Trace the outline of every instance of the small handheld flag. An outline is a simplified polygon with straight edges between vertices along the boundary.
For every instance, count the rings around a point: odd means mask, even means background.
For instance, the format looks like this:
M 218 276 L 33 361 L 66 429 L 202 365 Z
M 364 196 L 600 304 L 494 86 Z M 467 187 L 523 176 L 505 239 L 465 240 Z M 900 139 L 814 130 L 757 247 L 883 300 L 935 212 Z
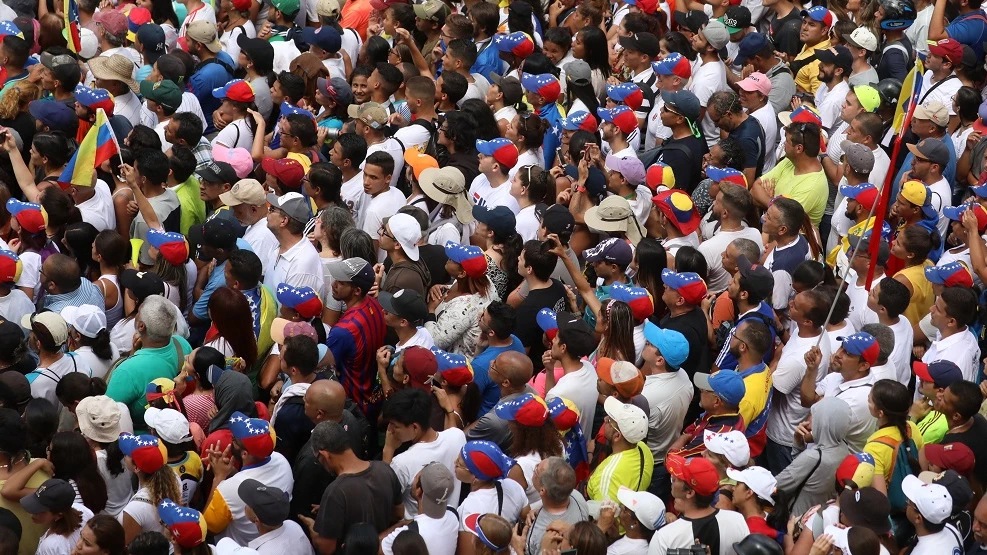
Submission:
M 58 180 L 58 182 L 63 189 L 70 186 L 89 187 L 93 186 L 93 178 L 97 167 L 114 155 L 118 155 L 120 151 L 118 143 L 103 109 L 98 108 L 95 122 L 66 166 Z

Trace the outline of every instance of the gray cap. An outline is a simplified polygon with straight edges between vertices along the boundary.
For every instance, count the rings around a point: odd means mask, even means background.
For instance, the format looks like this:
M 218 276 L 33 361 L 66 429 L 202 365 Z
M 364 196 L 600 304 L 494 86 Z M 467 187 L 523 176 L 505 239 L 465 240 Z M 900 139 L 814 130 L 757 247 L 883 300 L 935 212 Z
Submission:
M 419 484 L 422 490 L 421 512 L 432 518 L 442 518 L 446 511 L 446 506 L 453 493 L 454 479 L 451 471 L 440 462 L 432 462 L 425 466 L 419 474 Z
M 72 65 L 77 64 L 76 60 L 67 54 L 54 55 L 49 52 L 43 52 L 40 56 L 40 60 L 43 66 L 49 69 L 53 69 L 56 67 L 64 65 Z
M 309 201 L 301 194 L 297 192 L 289 192 L 280 196 L 272 193 L 268 195 L 267 199 L 270 205 L 281 210 L 291 218 L 302 223 L 307 223 L 311 217 L 311 213 Z
M 730 42 L 730 35 L 725 25 L 720 21 L 713 19 L 708 22 L 699 32 L 714 49 L 719 50 L 725 47 Z
M 568 63 L 563 67 L 568 80 L 577 85 L 585 85 L 591 83 L 591 69 L 587 62 L 583 60 L 575 60 Z
M 872 150 L 862 144 L 844 140 L 840 145 L 849 164 L 854 171 L 861 174 L 869 174 L 873 169 L 875 163 L 875 159 Z
M 257 516 L 261 523 L 268 526 L 280 526 L 288 517 L 290 504 L 287 494 L 276 487 L 268 486 L 254 479 L 246 479 L 239 485 L 237 493 L 244 502 Z
M 862 237 L 859 235 L 852 234 L 847 237 L 851 249 L 855 248 L 857 243 L 860 241 L 859 252 L 868 252 L 871 235 L 869 231 Z M 880 244 L 878 250 L 878 258 L 877 263 L 882 267 L 886 265 L 890 256 L 890 248 L 888 242 L 884 239 L 880 237 Z
M 916 144 L 908 144 L 908 149 L 915 157 L 927 160 L 933 163 L 940 165 L 940 168 L 944 168 L 949 162 L 950 156 L 949 150 L 942 140 L 934 138 L 928 138 L 922 140 Z
M 492 83 L 496 84 L 504 96 L 504 102 L 506 106 L 511 106 L 516 104 L 521 101 L 523 94 L 522 86 L 520 82 L 516 77 L 510 76 L 502 76 L 498 75 L 494 72 L 490 72 L 489 76 Z

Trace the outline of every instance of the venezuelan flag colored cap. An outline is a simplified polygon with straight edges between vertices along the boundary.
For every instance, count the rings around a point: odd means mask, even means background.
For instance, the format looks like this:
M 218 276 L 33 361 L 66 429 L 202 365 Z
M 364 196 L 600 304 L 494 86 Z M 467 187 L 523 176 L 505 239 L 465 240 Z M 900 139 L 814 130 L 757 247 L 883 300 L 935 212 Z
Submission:
M 538 427 L 544 424 L 549 415 L 547 406 L 544 400 L 540 397 L 531 393 L 527 393 L 512 400 L 502 402 L 495 406 L 496 415 L 506 420 L 514 421 L 522 425 L 532 427 Z
M 654 313 L 654 304 L 652 295 L 644 288 L 631 286 L 615 282 L 611 288 L 611 298 L 625 303 L 631 308 L 633 317 L 638 321 L 643 321 L 649 317 Z
M 449 259 L 461 266 L 468 276 L 475 278 L 482 278 L 486 273 L 488 268 L 486 258 L 482 250 L 478 247 L 471 245 L 465 245 L 451 241 L 447 241 L 444 247 L 446 255 Z
M 11 21 L 0 21 L 0 38 L 7 36 L 16 36 L 20 38 L 24 38 L 21 30 Z
M 519 155 L 516 145 L 508 139 L 504 138 L 496 138 L 489 141 L 480 139 L 476 140 L 476 148 L 482 154 L 493 157 L 498 163 L 505 166 L 510 169 L 516 165 Z
M 276 435 L 274 430 L 266 420 L 255 418 L 250 418 L 237 410 L 230 418 L 230 429 L 233 435 L 244 447 L 249 454 L 258 458 L 266 458 L 273 452 L 276 441 Z
M 46 211 L 41 205 L 33 203 L 19 201 L 15 199 L 8 199 L 6 207 L 9 213 L 15 218 L 19 225 L 30 233 L 39 233 L 46 229 L 48 220 Z
M 643 103 L 643 93 L 638 85 L 633 82 L 625 82 L 618 85 L 608 85 L 606 89 L 608 97 L 616 102 L 621 102 L 632 109 L 637 110 Z
M 175 398 L 173 393 L 174 387 L 174 381 L 168 378 L 156 378 L 150 382 L 145 388 L 145 396 L 148 402 L 145 408 L 150 408 L 150 403 L 157 400 L 162 399 L 169 405 L 175 403 Z
M 112 116 L 115 104 L 110 93 L 105 89 L 96 89 L 86 87 L 78 83 L 73 93 L 76 100 L 82 105 L 94 111 L 101 107 L 106 113 L 108 117 Z
M 612 123 L 616 126 L 627 136 L 636 129 L 638 125 L 637 117 L 631 107 L 625 105 L 621 105 L 610 109 L 606 108 L 598 108 L 597 113 L 602 120 L 606 122 Z
M 944 216 L 953 221 L 961 222 L 963 214 L 968 210 L 972 210 L 977 219 L 979 233 L 983 233 L 987 227 L 987 210 L 980 203 L 970 202 L 957 206 L 943 207 L 942 212 Z
M 248 103 L 255 101 L 255 95 L 252 86 L 248 82 L 241 79 L 230 80 L 225 86 L 219 88 L 213 89 L 213 97 L 223 99 L 227 99 L 232 101 Z
M 516 32 L 509 34 L 498 33 L 494 36 L 493 41 L 498 51 L 510 53 L 521 58 L 525 58 L 534 52 L 535 44 L 531 37 L 522 32 Z
M 167 262 L 173 265 L 183 265 L 188 261 L 190 248 L 186 239 L 182 234 L 175 232 L 168 232 L 158 229 L 150 229 L 147 234 L 147 241 L 160 252 Z
M 700 216 L 690 196 L 682 190 L 673 189 L 661 192 L 653 197 L 653 202 L 666 217 L 670 223 L 684 235 L 688 235 L 698 229 L 700 222 Z
M 128 31 L 127 38 L 133 43 L 136 39 L 136 34 L 142 24 L 152 22 L 152 17 L 150 12 L 148 9 L 141 7 L 132 7 L 129 12 L 127 17 L 128 23 Z
M 192 548 L 204 542 L 207 534 L 207 527 L 203 515 L 197 510 L 182 506 L 169 499 L 164 499 L 158 506 L 158 516 L 171 533 L 175 541 L 183 548 Z
M 871 485 L 875 472 L 875 461 L 872 455 L 865 452 L 849 454 L 841 463 L 836 471 L 836 480 L 840 487 L 844 488 L 848 486 L 848 482 L 853 482 L 857 489 L 868 487 Z
M 561 87 L 559 82 L 552 74 L 540 74 L 536 75 L 527 73 L 522 73 L 521 83 L 523 88 L 528 91 L 543 97 L 546 102 L 553 103 L 558 99 L 561 93 Z
M 778 116 L 779 120 L 785 127 L 793 123 L 813 123 L 822 127 L 822 121 L 821 116 L 815 108 L 807 105 L 802 105 L 792 111 L 780 112 Z
M 691 272 L 686 272 L 678 273 L 673 270 L 667 268 L 662 270 L 662 282 L 677 292 L 689 303 L 696 305 L 700 304 L 707 291 L 707 287 L 705 283 L 697 273 Z
M 431 351 L 435 356 L 437 364 L 437 373 L 441 375 L 442 379 L 454 387 L 460 387 L 468 384 L 472 382 L 475 374 L 469 361 L 465 356 L 444 351 L 432 346 Z
M 871 335 L 865 332 L 858 332 L 849 336 L 836 338 L 842 342 L 842 346 L 845 351 L 852 355 L 858 356 L 872 365 L 876 364 L 880 349 L 876 339 Z
M 568 131 L 584 130 L 593 133 L 597 131 L 598 127 L 596 119 L 587 112 L 581 110 L 572 113 L 567 117 L 563 119 L 563 128 Z
M 656 74 L 661 75 L 674 75 L 686 79 L 690 79 L 692 72 L 691 64 L 687 58 L 678 52 L 671 53 L 660 61 L 652 63 L 652 67 Z
M 747 190 L 748 186 L 746 177 L 744 173 L 733 168 L 721 168 L 713 166 L 707 166 L 706 170 L 706 174 L 708 178 L 715 182 L 729 182 L 743 187 Z
M 299 107 L 292 105 L 286 101 L 281 103 L 280 109 L 280 113 L 281 117 L 286 117 L 292 115 L 303 115 L 310 118 L 314 120 L 315 116 L 309 111 Z
M 321 314 L 323 309 L 323 304 L 318 295 L 311 287 L 295 287 L 286 283 L 278 284 L 276 296 L 278 302 L 296 311 L 304 319 L 311 319 Z
M 536 314 L 536 322 L 543 331 L 548 337 L 550 341 L 554 339 L 558 332 L 557 316 L 555 311 L 549 308 L 543 308 Z
M 978 197 L 983 198 L 987 198 L 987 181 L 986 181 L 976 186 L 973 186 L 969 189 Z
M 19 280 L 23 268 L 23 264 L 15 252 L 8 250 L 0 250 L 0 283 L 13 283 Z
M 814 6 L 807 10 L 802 10 L 800 13 L 800 17 L 808 17 L 813 20 L 824 24 L 827 28 L 827 31 L 833 24 L 833 16 L 827 8 L 823 6 Z
M 460 454 L 467 468 L 473 476 L 481 480 L 496 480 L 505 478 L 512 467 L 516 464 L 516 460 L 503 453 L 498 444 L 485 440 L 474 440 L 466 443 L 462 448 Z
M 857 185 L 847 185 L 841 186 L 839 190 L 841 194 L 848 198 L 856 201 L 867 210 L 870 210 L 871 208 L 878 199 L 879 192 L 873 184 L 867 183 L 861 183 Z
M 127 433 L 121 433 L 119 440 L 120 449 L 125 455 L 130 456 L 138 470 L 146 474 L 152 474 L 167 463 L 167 452 L 163 443 L 156 437 L 152 435 L 143 435 L 137 436 Z
M 649 167 L 646 173 L 646 184 L 650 187 L 653 192 L 657 192 L 659 187 L 663 187 L 666 189 L 673 189 L 675 186 L 675 177 L 672 168 L 664 163 L 658 162 Z
M 560 432 L 564 432 L 578 425 L 580 414 L 578 409 L 572 401 L 561 397 L 554 397 L 547 402 L 549 413 L 556 427 Z
M 954 261 L 940 266 L 927 266 L 924 271 L 927 280 L 933 284 L 940 285 L 947 287 L 957 286 L 972 287 L 973 283 L 972 275 L 968 268 L 958 261 Z

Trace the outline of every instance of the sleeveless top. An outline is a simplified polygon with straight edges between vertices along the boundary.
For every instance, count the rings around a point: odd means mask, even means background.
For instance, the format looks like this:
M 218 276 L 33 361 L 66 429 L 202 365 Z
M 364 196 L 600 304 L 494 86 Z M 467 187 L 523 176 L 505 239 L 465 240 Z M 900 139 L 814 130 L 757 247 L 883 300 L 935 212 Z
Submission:
M 118 293 L 116 302 L 114 306 L 106 309 L 107 330 L 111 330 L 117 322 L 121 320 L 123 316 L 123 292 L 120 287 L 117 275 L 105 274 L 99 277 L 100 281 L 104 280 L 112 284 L 116 288 Z
M 913 325 L 923 318 L 929 311 L 931 306 L 935 299 L 931 284 L 925 276 L 924 271 L 924 267 L 932 265 L 930 261 L 926 260 L 923 264 L 913 266 L 905 268 L 896 273 L 895 276 L 901 275 L 907 278 L 912 286 L 913 292 L 909 304 L 902 315 L 906 317 Z

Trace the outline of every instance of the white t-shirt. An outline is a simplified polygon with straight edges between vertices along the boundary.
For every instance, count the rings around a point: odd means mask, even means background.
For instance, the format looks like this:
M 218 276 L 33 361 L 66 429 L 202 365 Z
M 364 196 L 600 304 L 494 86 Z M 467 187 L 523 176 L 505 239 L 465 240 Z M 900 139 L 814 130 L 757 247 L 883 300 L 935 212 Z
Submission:
M 779 143 L 778 128 L 778 122 L 777 115 L 769 101 L 764 106 L 750 114 L 760 123 L 765 135 L 765 156 L 762 174 L 768 172 L 776 165 L 777 161 L 776 150 L 770 146 Z
M 661 111 L 664 105 L 664 101 L 661 95 L 657 95 L 654 106 L 649 114 L 648 119 L 644 148 L 647 150 L 655 147 L 658 139 L 666 140 L 672 137 L 672 130 L 663 124 L 660 117 Z
M 567 399 L 575 404 L 579 411 L 581 428 L 589 431 L 583 433 L 592 433 L 593 427 L 593 421 L 598 395 L 596 387 L 597 375 L 593 365 L 584 360 L 580 369 L 572 372 L 568 372 L 558 380 L 555 386 L 546 393 L 546 399 L 557 397 Z
M 888 359 L 888 363 L 894 366 L 897 375 L 897 379 L 903 384 L 907 384 L 910 379 L 912 373 L 911 360 L 914 332 L 911 324 L 907 318 L 899 315 L 899 322 L 889 327 L 894 334 L 895 340 L 894 348 Z
M 89 368 L 91 373 L 91 377 L 104 378 L 112 366 L 120 356 L 119 349 L 110 342 L 111 358 L 108 360 L 101 359 L 94 353 L 92 347 L 86 346 L 80 347 L 72 352 L 78 357 L 80 366 Z
M 32 251 L 26 251 L 18 255 L 22 264 L 22 269 L 20 277 L 16 283 L 17 287 L 34 288 L 34 293 L 32 301 L 36 301 L 40 293 L 39 287 L 40 281 L 41 259 L 40 254 Z
M 85 525 L 94 515 L 92 511 L 83 505 L 78 503 L 73 503 L 72 507 L 82 513 L 81 523 L 77 529 L 67 536 L 63 536 L 46 531 L 41 537 L 35 555 L 67 555 L 72 553 L 81 535 L 82 529 Z
M 238 489 L 240 484 L 247 479 L 256 479 L 270 487 L 275 487 L 286 493 L 290 498 L 294 483 L 291 466 L 288 462 L 280 453 L 274 452 L 265 463 L 244 468 L 215 487 L 213 495 L 220 494 L 223 500 L 213 501 L 220 503 L 225 502 L 232 516 L 232 520 L 226 528 L 218 534 L 219 538 L 228 537 L 234 540 L 240 545 L 245 545 L 259 536 L 256 526 L 247 519 L 245 512 L 246 503 L 239 497 Z
M 726 78 L 726 66 L 720 61 L 703 63 L 693 75 L 692 82 L 689 86 L 689 90 L 694 93 L 702 107 L 706 107 L 710 97 L 716 92 L 729 90 Z M 719 129 L 712 121 L 707 111 L 703 118 L 701 127 L 708 146 L 711 147 L 718 142 L 720 138 Z
M 361 171 L 343 183 L 340 190 L 340 195 L 344 203 L 349 210 L 358 227 L 362 224 L 361 220 L 363 213 L 363 208 L 370 198 L 370 195 L 365 192 L 363 185 L 363 172 Z
M 95 194 L 92 198 L 76 205 L 81 213 L 83 221 L 91 224 L 99 231 L 103 231 L 109 229 L 116 229 L 116 221 L 115 212 L 112 199 L 112 195 L 107 184 L 102 180 L 98 179 L 94 188 Z
M 395 354 L 399 353 L 405 349 L 414 346 L 418 346 L 427 349 L 431 349 L 434 345 L 434 339 L 430 332 L 424 327 L 416 327 L 416 333 L 404 343 L 397 343 L 395 346 Z
M 822 83 L 815 94 L 816 106 L 822 119 L 824 129 L 829 132 L 834 130 L 841 121 L 840 113 L 841 115 L 842 106 L 847 94 L 850 90 L 847 81 L 843 78 L 831 91 L 826 83 Z
M 850 311 L 848 316 L 848 320 L 856 330 L 860 330 L 866 324 L 879 322 L 878 315 L 872 310 L 867 305 L 869 294 L 865 287 L 856 283 L 856 275 L 851 269 L 851 273 L 848 277 L 848 281 L 846 292 L 850 300 Z M 872 285 L 880 282 L 885 277 L 883 274 L 874 278 Z M 852 275 L 853 279 L 849 279 Z
M 800 385 L 806 370 L 805 353 L 818 342 L 818 336 L 803 338 L 794 332 L 784 347 L 777 367 L 772 376 L 774 392 L 773 405 L 769 415 L 766 432 L 769 439 L 780 445 L 792 446 L 794 437 L 794 429 L 809 415 L 809 410 L 801 406 Z M 828 341 L 823 341 L 818 345 L 822 353 L 822 358 L 817 376 L 817 383 L 824 378 L 828 369 L 831 352 Z
M 208 3 L 203 3 L 200 8 L 188 13 L 184 21 L 179 30 L 179 37 L 184 37 L 190 24 L 197 21 L 208 21 L 214 25 L 216 24 L 216 20 L 214 8 Z
M 95 452 L 98 470 L 105 482 L 108 497 L 106 507 L 101 513 L 117 517 L 128 503 L 133 495 L 132 474 L 127 468 L 125 464 L 121 464 L 124 470 L 116 476 L 112 476 L 107 466 L 107 454 L 105 450 L 101 449 Z
M 282 526 L 248 542 L 247 547 L 255 550 L 261 555 L 314 555 L 312 545 L 299 524 L 291 520 L 285 520 Z
M 151 493 L 147 488 L 141 487 L 119 515 L 117 519 L 123 522 L 124 513 L 129 515 L 136 523 L 140 525 L 143 532 L 157 532 L 168 537 L 167 527 L 163 526 L 158 513 L 157 507 L 154 503 Z
M 245 34 L 248 38 L 252 39 L 256 37 L 256 30 L 252 21 L 247 20 L 242 24 L 223 34 L 219 39 L 224 51 L 228 54 L 233 61 L 235 68 L 239 67 L 238 58 L 241 50 L 238 42 L 239 36 Z
M 941 334 L 937 332 L 936 337 L 921 360 L 927 363 L 942 359 L 949 360 L 955 363 L 963 374 L 963 380 L 974 381 L 975 375 L 979 367 L 981 352 L 976 338 L 971 330 L 967 328 L 946 338 L 941 338 Z
M 69 353 L 64 355 L 48 367 L 38 367 L 26 376 L 31 385 L 32 398 L 45 398 L 58 407 L 62 406 L 55 394 L 55 390 L 60 379 L 71 372 L 82 372 L 87 376 L 91 377 L 91 370 L 80 357 Z
M 525 492 L 529 503 L 534 504 L 539 502 L 540 496 L 533 483 L 533 475 L 536 467 L 542 460 L 541 454 L 535 452 L 532 452 L 516 457 L 516 462 L 521 470 L 527 485 Z
M 488 488 L 471 491 L 459 506 L 458 511 L 460 518 L 460 531 L 467 531 L 465 524 L 466 520 L 470 515 L 479 514 L 497 514 L 507 520 L 512 527 L 517 523 L 523 508 L 530 503 L 524 489 L 515 481 L 510 478 L 499 481 L 503 492 L 503 503 L 500 511 L 498 513 L 498 495 L 495 487 Z
M 934 8 L 934 2 L 916 13 L 916 17 L 912 25 L 905 30 L 905 34 L 909 39 L 914 49 L 918 52 L 924 55 L 928 53 L 928 32 Z M 924 86 L 922 90 L 928 90 Z M 945 105 L 949 107 L 950 103 Z
M 21 289 L 13 288 L 9 294 L 0 298 L 0 317 L 6 320 L 20 323 L 22 316 L 34 313 L 35 309 L 34 304 Z
M 440 519 L 433 518 L 423 514 L 416 515 L 414 519 L 418 526 L 418 531 L 428 547 L 428 555 L 455 555 L 458 541 L 459 522 L 454 512 L 446 511 Z M 402 526 L 392 531 L 389 535 L 381 540 L 381 550 L 384 555 L 392 555 L 392 545 L 399 534 L 409 528 L 406 526 Z M 456 481 L 457 487 L 460 482 Z
M 691 521 L 685 518 L 681 517 L 675 521 L 656 531 L 650 543 L 648 555 L 665 555 L 669 550 L 674 548 L 687 549 L 694 545 L 695 538 Z M 715 514 L 719 532 L 720 547 L 718 552 L 711 555 L 734 555 L 733 544 L 742 540 L 751 533 L 746 521 L 742 515 L 734 511 L 719 509 Z
M 375 197 L 371 197 L 367 205 L 361 229 L 370 235 L 373 240 L 380 240 L 379 232 L 384 219 L 397 213 L 399 209 L 405 205 L 406 197 L 396 188 L 392 186 Z M 387 254 L 382 249 L 378 249 L 378 261 L 382 263 Z
M 403 172 L 404 164 L 404 150 L 399 142 L 392 138 L 388 138 L 383 141 L 367 147 L 367 157 L 376 152 L 383 151 L 391 155 L 394 161 L 394 169 L 391 178 L 390 187 L 396 188 L 398 180 Z M 360 166 L 361 171 L 365 167 L 366 157 Z M 387 215 L 394 215 L 395 211 Z
M 486 176 L 481 173 L 474 178 L 469 188 L 469 194 L 475 204 L 484 206 L 488 209 L 492 209 L 498 206 L 507 206 L 516 216 L 520 211 L 520 207 L 518 201 L 510 193 L 510 182 L 506 181 L 495 187 L 492 186 Z
M 404 452 L 394 457 L 391 463 L 391 467 L 394 471 L 402 487 L 405 509 L 405 519 L 414 518 L 418 513 L 417 502 L 412 495 L 412 486 L 417 475 L 427 464 L 437 461 L 441 463 L 454 473 L 456 460 L 459 456 L 460 449 L 465 445 L 466 440 L 464 432 L 457 428 L 450 428 L 437 433 L 437 437 L 434 441 L 426 443 L 419 442 L 411 446 Z M 448 499 L 449 506 L 455 507 L 459 499 L 460 483 L 457 479 L 454 483 L 454 490 Z M 458 531 L 458 522 L 455 530 Z
M 524 242 L 538 238 L 538 234 L 541 224 L 535 213 L 536 205 L 531 205 L 522 209 L 517 213 L 516 222 L 516 230 Z
M 962 537 L 956 529 L 950 524 L 946 524 L 945 528 L 939 532 L 919 537 L 917 544 L 911 552 L 911 555 L 933 555 L 960 554 L 964 552 L 962 541 Z
M 822 381 L 817 383 L 815 390 L 817 394 L 821 394 L 829 398 L 839 398 L 848 404 L 851 410 L 850 425 L 846 434 L 846 440 L 853 451 L 862 451 L 867 439 L 877 428 L 876 419 L 869 413 L 868 400 L 874 377 L 869 374 L 863 378 L 846 382 L 839 373 L 834 372 L 826 376 Z
M 729 284 L 732 276 L 723 268 L 721 255 L 733 240 L 743 238 L 753 240 L 760 248 L 760 252 L 763 253 L 763 247 L 761 234 L 757 229 L 746 227 L 738 231 L 718 231 L 708 240 L 701 243 L 698 248 L 699 252 L 703 254 L 708 264 L 708 290 L 713 292 L 725 290 Z
M 510 124 L 513 120 L 513 119 L 517 114 L 516 108 L 512 106 L 506 106 L 499 109 L 494 113 L 494 117 L 498 122 L 502 120 L 506 121 Z
M 634 539 L 624 536 L 619 539 L 607 548 L 607 555 L 648 555 L 649 545 L 648 540 L 642 539 Z
M 944 177 L 938 181 L 927 185 L 933 194 L 931 199 L 931 203 L 934 209 L 939 215 L 937 227 L 941 237 L 947 237 L 950 224 L 949 219 L 942 215 L 942 208 L 952 204 L 952 188 L 950 183 Z
M 927 70 L 923 76 L 923 82 L 920 97 L 922 105 L 925 105 L 933 101 L 938 101 L 948 108 L 951 116 L 956 115 L 953 109 L 953 101 L 956 93 L 962 85 L 961 81 L 954 73 L 948 76 L 933 89 L 933 79 L 931 70 Z
M 254 134 L 245 118 L 240 119 L 230 123 L 220 131 L 212 141 L 213 149 L 217 146 L 224 146 L 230 148 L 243 148 L 250 152 L 253 142 Z

